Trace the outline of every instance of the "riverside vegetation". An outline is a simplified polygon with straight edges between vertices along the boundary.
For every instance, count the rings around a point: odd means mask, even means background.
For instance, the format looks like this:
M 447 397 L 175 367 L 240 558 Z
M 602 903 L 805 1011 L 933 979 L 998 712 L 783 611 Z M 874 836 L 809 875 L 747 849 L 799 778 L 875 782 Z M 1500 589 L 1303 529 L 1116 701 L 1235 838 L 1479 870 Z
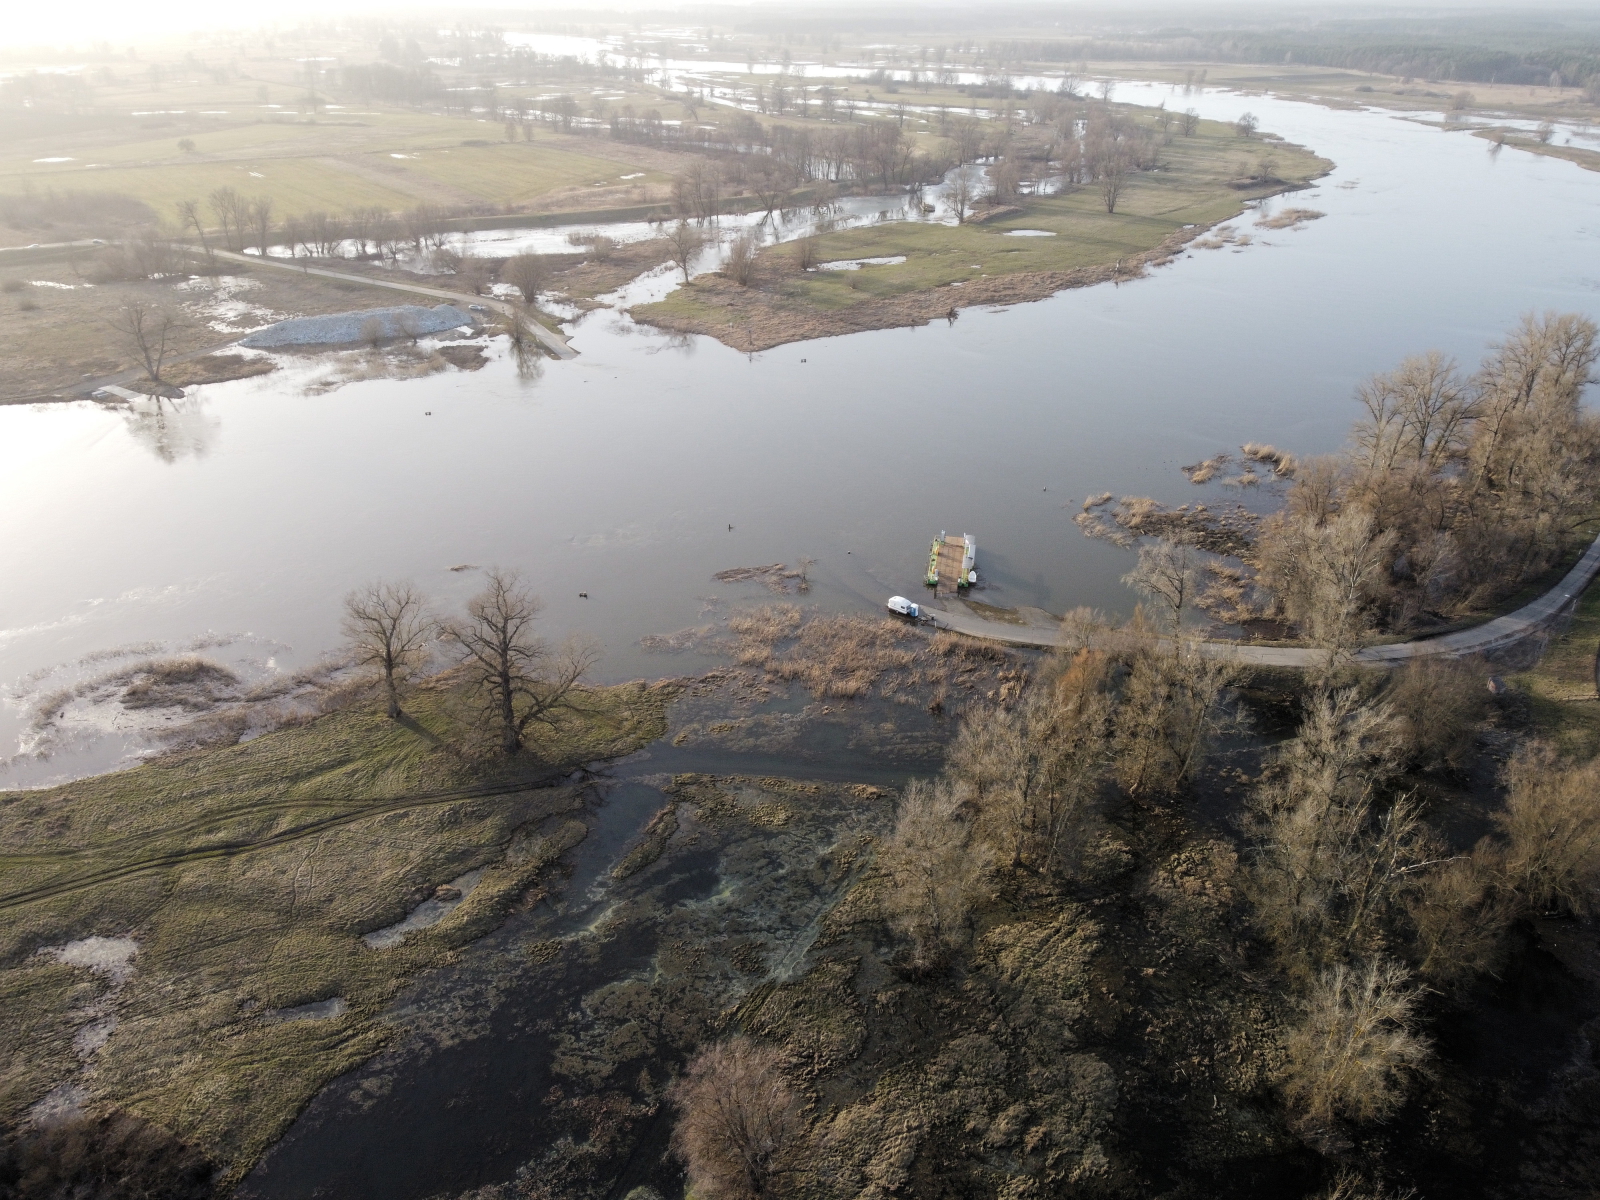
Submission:
M 1304 460 L 1270 446 L 1247 444 L 1240 463 L 1225 454 L 1185 469 L 1193 483 L 1208 483 L 1222 470 L 1238 470 L 1220 482 L 1244 490 L 1288 481 L 1282 508 L 1263 516 L 1237 506 L 1162 505 L 1146 497 L 1091 496 L 1076 521 L 1086 534 L 1140 551 L 1131 581 L 1179 621 L 1189 606 L 1258 631 L 1294 634 L 1342 655 L 1375 634 L 1401 635 L 1445 630 L 1553 583 L 1596 533 L 1595 485 L 1600 478 L 1600 421 L 1581 401 L 1600 353 L 1600 332 L 1586 316 L 1528 314 L 1469 376 L 1438 352 L 1417 356 L 1361 384 L 1356 397 L 1364 411 L 1345 451 Z
M 241 727 L 213 721 L 223 744 L 180 751 L 132 770 L 0 798 L 4 926 L 0 976 L 0 1119 L 12 1128 L 45 1095 L 70 1119 L 0 1155 L 0 1184 L 39 1197 L 101 1179 L 96 1195 L 167 1195 L 177 1179 L 229 1186 L 327 1080 L 371 1057 L 393 1033 L 380 1016 L 400 985 L 496 926 L 511 907 L 533 902 L 556 857 L 585 836 L 583 765 L 627 753 L 661 735 L 670 685 L 582 686 L 585 652 L 547 649 L 530 632 L 537 606 L 509 575 L 498 574 L 448 635 L 468 664 L 414 680 L 429 623 L 414 591 L 378 586 L 350 600 L 352 644 L 375 672 L 329 684 L 321 708 L 235 746 Z M 442 901 L 445 918 L 373 949 L 361 935 L 396 923 L 425 901 Z M 214 676 L 199 663 L 160 675 L 169 690 Z M 181 699 L 138 694 L 125 703 L 181 704 Z M 471 872 L 470 892 L 445 885 Z
M 1079 613 L 1065 627 L 1078 643 L 1044 659 L 878 620 L 807 617 L 787 602 L 728 617 L 736 677 L 574 693 L 575 711 L 507 757 L 503 710 L 459 673 L 404 683 L 423 626 L 418 596 L 381 586 L 351 598 L 352 633 L 376 675 L 363 701 L 238 746 L 192 752 L 117 775 L 7 798 L 8 844 L 31 846 L 25 881 L 53 895 L 16 903 L 5 980 L 11 1113 L 58 1081 L 82 1086 L 85 1115 L 16 1138 L 3 1162 L 34 1196 L 93 1170 L 196 1197 L 239 1175 L 323 1081 L 368 1059 L 395 1030 L 379 1015 L 397 985 L 426 965 L 484 959 L 485 981 L 446 977 L 424 1013 L 444 1046 L 473 1042 L 477 993 L 530 992 L 551 1050 L 527 1098 L 542 1140 L 524 1169 L 474 1200 L 673 1192 L 687 1179 L 693 1196 L 1401 1195 L 1581 1196 L 1600 1176 L 1589 1138 L 1599 1075 L 1582 1034 L 1600 1012 L 1590 916 L 1600 878 L 1600 820 L 1591 811 L 1593 739 L 1570 660 L 1593 653 L 1591 612 L 1513 692 L 1490 695 L 1483 664 L 1418 663 L 1392 674 L 1239 674 L 1140 615 L 1120 631 Z M 730 685 L 750 701 L 792 685 L 861 726 L 960 706 L 942 772 L 901 789 L 684 774 L 661 782 L 665 806 L 616 860 L 606 919 L 565 928 L 539 902 L 561 879 L 549 871 L 583 834 L 581 786 L 530 787 L 525 771 L 617 753 L 672 729 L 764 749 L 756 718 L 711 722 L 694 707 L 667 724 L 666 700 Z M 480 864 L 489 869 L 444 920 L 380 951 L 358 941 Z M 500 577 L 475 605 L 478 635 L 514 624 L 516 584 Z M 681 881 L 711 870 L 708 901 L 684 903 Z M 396 1080 L 352 1083 L 371 1108 Z M 520 932 L 504 946 L 486 935 L 510 914 Z M 662 639 L 669 650 L 715 636 L 699 629 Z
M 1149 266 L 1169 262 L 1211 227 L 1238 216 L 1246 202 L 1305 186 L 1332 165 L 1303 148 L 1181 113 L 1048 95 L 1035 100 L 1025 120 L 970 140 L 952 138 L 956 151 L 991 160 L 982 179 L 959 176 L 946 189 L 957 223 L 889 222 L 803 237 L 795 244 L 766 246 L 736 242 L 723 270 L 696 278 L 658 302 L 632 308 L 635 319 L 675 331 L 705 333 L 743 351 L 763 350 L 789 341 L 952 318 L 964 306 L 1038 300 L 1064 288 L 1135 278 Z
M 119 306 L 150 303 L 187 313 L 173 328 L 173 355 L 212 349 L 222 328 L 195 287 L 221 275 L 256 306 L 242 331 L 281 316 L 336 311 L 327 292 L 359 286 L 253 270 L 216 252 L 274 252 L 391 280 L 409 278 L 476 296 L 500 285 L 532 304 L 542 294 L 587 308 L 598 296 L 675 257 L 676 234 L 620 246 L 602 234 L 576 240 L 571 254 L 480 256 L 454 243 L 460 232 L 493 226 L 648 217 L 706 225 L 725 212 L 764 212 L 776 233 L 784 209 L 826 209 L 840 194 L 919 194 L 957 166 L 955 229 L 924 221 L 823 235 L 791 250 L 756 252 L 764 232 L 736 245 L 727 269 L 635 315 L 665 328 L 704 332 L 746 349 L 852 329 L 919 323 L 966 305 L 1038 298 L 1065 287 L 1130 276 L 1177 253 L 1193 231 L 1237 214 L 1243 203 L 1314 179 L 1330 164 L 1241 124 L 1225 127 L 1187 114 L 1090 101 L 1070 74 L 1051 91 L 958 84 L 953 66 L 922 82 L 917 106 L 879 98 L 873 76 L 808 91 L 750 77 L 715 88 L 651 80 L 643 69 L 539 56 L 490 34 L 428 34 L 413 44 L 324 33 L 347 65 L 325 69 L 326 58 L 283 61 L 272 46 L 246 46 L 225 64 L 189 56 L 130 75 L 114 67 L 6 82 L 0 107 L 17 118 L 0 157 L 0 224 L 15 243 L 43 242 L 12 257 L 0 287 L 29 333 L 0 364 L 13 398 L 37 398 L 138 361 L 126 338 L 82 339 L 79 329 L 116 323 Z M 905 255 L 905 263 L 847 273 L 810 270 L 828 259 Z M 507 83 L 479 96 L 481 71 L 505 73 Z M 1052 237 L 1006 238 L 1005 233 L 1035 226 Z M 440 57 L 418 66 L 425 41 Z

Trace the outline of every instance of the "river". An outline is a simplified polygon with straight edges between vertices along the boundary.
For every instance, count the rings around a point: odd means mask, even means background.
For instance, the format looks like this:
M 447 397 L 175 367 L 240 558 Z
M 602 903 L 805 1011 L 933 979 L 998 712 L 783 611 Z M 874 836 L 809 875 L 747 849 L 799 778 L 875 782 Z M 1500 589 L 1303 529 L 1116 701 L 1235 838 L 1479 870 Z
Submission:
M 1342 111 L 1267 97 L 1120 84 L 1116 96 L 1230 120 L 1249 108 L 1268 129 L 1334 160 L 1334 174 L 1286 201 L 1328 214 L 1300 230 L 1260 231 L 1246 249 L 1199 250 L 1137 282 L 1083 289 L 1001 311 L 967 310 L 954 322 L 795 344 L 748 356 L 701 337 L 668 337 L 602 309 L 572 325 L 576 360 L 550 363 L 529 383 L 504 358 L 477 372 L 352 383 L 328 394 L 306 395 L 307 368 L 200 388 L 180 412 L 128 414 L 85 403 L 0 409 L 0 682 L 1 784 L 36 785 L 128 760 L 141 738 L 89 721 L 38 756 L 29 721 L 41 697 L 121 658 L 195 647 L 264 675 L 308 665 L 337 646 L 340 597 L 371 578 L 411 578 L 450 611 L 474 592 L 488 563 L 521 568 L 545 599 L 548 633 L 584 632 L 604 640 L 603 679 L 677 673 L 697 664 L 642 651 L 640 637 L 701 623 L 710 596 L 731 603 L 764 595 L 756 584 L 716 584 L 714 571 L 813 557 L 811 605 L 870 612 L 894 592 L 916 596 L 930 537 L 942 529 L 976 534 L 988 603 L 1128 608 L 1123 553 L 1081 537 L 1070 521 L 1086 494 L 1108 490 L 1178 500 L 1220 497 L 1188 486 L 1175 468 L 1254 438 L 1307 454 L 1336 448 L 1351 423 L 1355 382 L 1411 353 L 1437 347 L 1470 363 L 1525 311 L 1550 308 L 1600 315 L 1600 175 L 1380 111 Z

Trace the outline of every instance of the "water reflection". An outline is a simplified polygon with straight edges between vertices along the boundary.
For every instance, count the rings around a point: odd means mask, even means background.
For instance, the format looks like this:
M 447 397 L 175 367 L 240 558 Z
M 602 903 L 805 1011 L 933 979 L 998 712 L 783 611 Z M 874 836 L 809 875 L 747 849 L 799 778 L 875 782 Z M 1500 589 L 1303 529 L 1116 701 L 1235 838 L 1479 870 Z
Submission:
M 1196 249 L 1125 288 L 1088 287 L 1003 311 L 970 306 L 955 321 L 787 344 L 751 357 L 708 339 L 636 327 L 622 310 L 680 286 L 675 269 L 648 274 L 567 325 L 577 359 L 524 361 L 542 402 L 528 405 L 515 355 L 500 342 L 484 369 L 414 378 L 366 377 L 321 396 L 305 392 L 324 364 L 287 358 L 273 374 L 205 387 L 206 409 L 228 423 L 224 440 L 194 401 L 111 412 L 92 404 L 0 409 L 0 557 L 20 568 L 0 574 L 0 683 L 130 640 L 180 640 L 206 628 L 269 631 L 305 663 L 338 640 L 337 596 L 371 578 L 411 577 L 449 606 L 474 590 L 450 565 L 493 561 L 527 570 L 545 595 L 548 632 L 589 631 L 608 642 L 607 679 L 687 671 L 700 665 L 650 654 L 638 639 L 694 624 L 709 592 L 732 604 L 761 602 L 764 589 L 713 586 L 716 571 L 788 560 L 803 546 L 820 560 L 810 605 L 867 612 L 921 580 L 930 536 L 949 526 L 973 531 L 987 550 L 984 601 L 1051 608 L 1126 606 L 1125 556 L 1079 537 L 1070 520 L 1081 497 L 1107 490 L 1175 503 L 1221 499 L 1191 486 L 1175 467 L 1255 439 L 1318 454 L 1341 444 L 1353 418 L 1356 381 L 1429 346 L 1471 360 L 1530 307 L 1596 313 L 1599 174 L 1509 148 L 1496 162 L 1469 132 L 1444 133 L 1392 115 L 1209 93 L 1183 98 L 1208 118 L 1233 120 L 1247 103 L 1267 127 L 1336 161 L 1332 177 L 1237 221 L 1241 228 L 1281 206 L 1314 206 L 1325 218 L 1233 249 Z M 520 448 L 527 471 L 484 472 L 484 440 Z M 1123 82 L 1117 94 L 1153 105 L 1174 90 Z M 17 743 L 17 716 L 0 702 L 0 753 Z M 137 513 L 138 538 L 106 513 Z M 814 213 L 782 221 L 784 239 Z
M 203 458 L 212 447 L 220 431 L 220 421 L 206 409 L 206 402 L 202 396 L 190 396 L 177 400 L 152 397 L 132 402 L 126 416 L 126 427 L 132 438 L 164 462 L 174 463 L 186 457 Z
M 515 365 L 518 382 L 525 387 L 533 386 L 543 377 L 546 359 L 546 351 L 524 318 L 517 316 L 509 319 L 502 326 L 507 336 Z

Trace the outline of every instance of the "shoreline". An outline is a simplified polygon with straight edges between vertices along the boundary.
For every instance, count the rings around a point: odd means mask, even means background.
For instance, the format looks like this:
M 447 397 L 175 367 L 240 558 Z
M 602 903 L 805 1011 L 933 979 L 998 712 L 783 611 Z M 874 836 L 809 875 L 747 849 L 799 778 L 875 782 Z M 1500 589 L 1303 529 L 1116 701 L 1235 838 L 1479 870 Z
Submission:
M 922 327 L 966 308 L 1036 302 L 1066 290 L 1144 278 L 1150 267 L 1168 265 L 1191 242 L 1247 211 L 1243 210 L 1207 225 L 1175 231 L 1152 249 L 1113 262 L 1063 271 L 1017 272 L 865 301 L 842 311 L 815 310 L 800 315 L 769 304 L 719 310 L 743 315 L 720 325 L 705 317 L 627 310 L 637 323 L 675 333 L 706 335 L 739 352 L 754 353 L 793 343 L 884 329 Z M 752 292 L 714 272 L 696 278 L 693 286 L 716 298 L 747 299 Z M 1294 184 L 1270 195 L 1303 189 L 1310 184 Z

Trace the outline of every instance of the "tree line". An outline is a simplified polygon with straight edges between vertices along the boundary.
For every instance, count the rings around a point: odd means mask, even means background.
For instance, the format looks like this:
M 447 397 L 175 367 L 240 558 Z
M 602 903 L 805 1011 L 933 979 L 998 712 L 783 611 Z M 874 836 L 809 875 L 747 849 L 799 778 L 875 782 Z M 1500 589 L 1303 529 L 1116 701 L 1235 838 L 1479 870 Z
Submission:
M 1269 1027 L 1231 1032 L 1242 1078 L 1260 1078 L 1279 1120 L 1334 1167 L 1354 1162 L 1350 1195 L 1381 1195 L 1382 1153 L 1350 1155 L 1350 1146 L 1372 1137 L 1442 1068 L 1431 1029 L 1442 1014 L 1469 1003 L 1475 983 L 1506 965 L 1516 923 L 1549 914 L 1588 915 L 1600 900 L 1600 815 L 1591 804 L 1600 761 L 1571 761 L 1540 741 L 1526 741 L 1503 768 L 1504 797 L 1476 845 L 1449 839 L 1418 798 L 1419 782 L 1466 769 L 1489 701 L 1479 666 L 1420 661 L 1391 674 L 1313 679 L 1299 696 L 1297 729 L 1263 756 L 1237 824 L 1237 868 L 1217 876 L 1217 905 L 1186 916 L 1184 951 L 1257 981 Z M 1146 920 L 1143 895 L 1177 835 L 1180 861 L 1208 843 L 1183 830 L 1218 747 L 1243 718 L 1236 673 L 1140 617 L 1118 631 L 1080 615 L 1068 621 L 1077 646 L 1056 654 L 1013 706 L 986 704 L 966 714 L 942 774 L 904 789 L 892 830 L 879 842 L 871 884 L 901 978 L 934 994 L 978 970 L 1006 921 L 1077 920 L 1093 904 L 1101 939 L 1129 943 L 1106 927 Z M 792 1047 L 737 1032 L 698 1051 L 670 1093 L 678 1115 L 674 1142 L 695 1195 L 722 1198 L 839 1194 L 818 1171 L 840 1131 Z M 1013 1163 L 1013 1176 L 1049 1195 L 1078 1169 L 1041 1151 Z M 1034 1113 L 1074 1102 L 1043 1082 L 1027 1104 Z M 950 1000 L 938 1002 L 940 1038 L 964 1037 Z M 1028 971 L 1057 969 L 1042 962 L 1015 964 L 1011 996 L 1026 994 Z M 1083 1049 L 1084 1027 L 1066 1027 L 1061 1045 Z M 1207 1049 L 1173 1046 L 1178 1064 Z M 1151 1098 L 1132 1091 L 1120 1103 L 1137 1106 Z
M 1588 540 L 1600 467 L 1600 418 L 1581 404 L 1600 354 L 1600 329 L 1583 315 L 1529 313 L 1471 374 L 1438 352 L 1417 356 L 1360 384 L 1356 397 L 1363 411 L 1344 450 L 1302 460 L 1268 447 L 1246 445 L 1246 457 L 1270 465 L 1273 478 L 1290 480 L 1281 509 L 1261 518 L 1236 511 L 1174 510 L 1143 498 L 1093 499 L 1076 521 L 1086 533 L 1140 549 L 1139 580 L 1161 577 L 1184 594 L 1183 607 L 1202 609 L 1231 622 L 1271 619 L 1339 656 L 1350 653 L 1376 630 L 1403 632 L 1446 622 L 1488 607 L 1561 563 Z M 1253 467 L 1240 481 L 1258 483 Z

